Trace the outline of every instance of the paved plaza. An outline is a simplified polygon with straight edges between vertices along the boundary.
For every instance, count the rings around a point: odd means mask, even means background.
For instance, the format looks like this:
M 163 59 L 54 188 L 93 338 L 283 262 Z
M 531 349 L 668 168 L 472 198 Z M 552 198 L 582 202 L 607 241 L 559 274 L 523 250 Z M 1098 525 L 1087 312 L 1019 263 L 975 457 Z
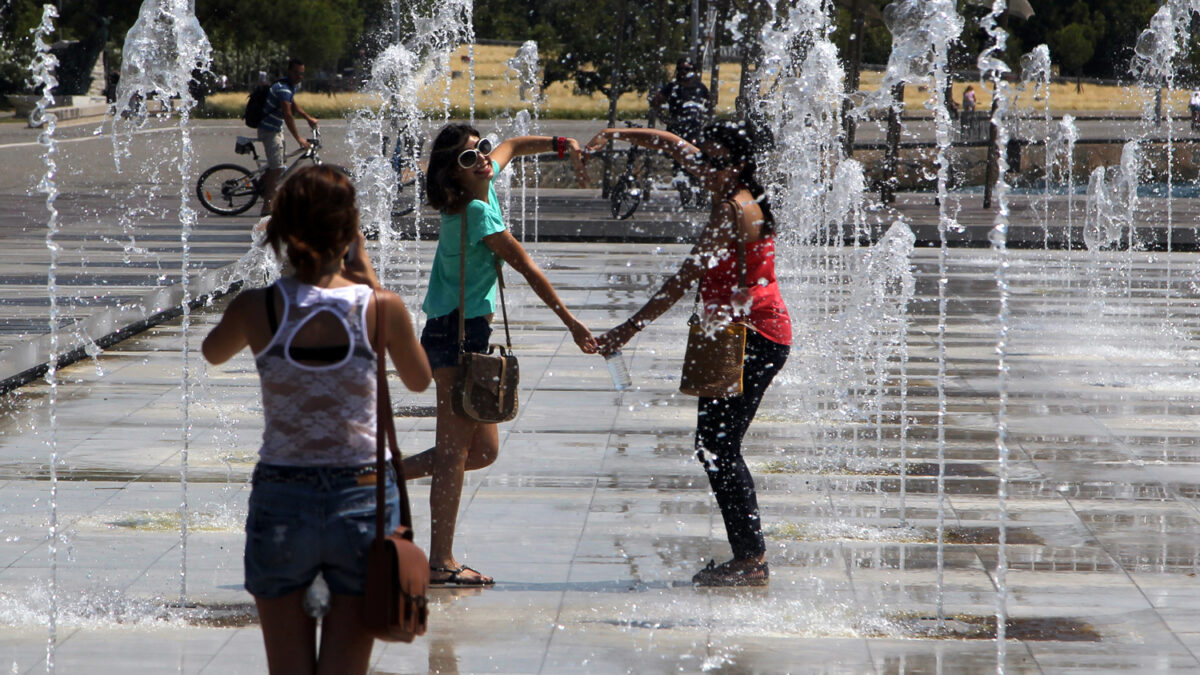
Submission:
M 512 283 L 509 302 L 522 374 L 521 414 L 501 427 L 502 451 L 495 465 L 469 475 L 459 526 L 457 555 L 499 581 L 493 589 L 433 590 L 429 633 L 412 644 L 377 645 L 375 673 L 798 673 L 957 673 L 1004 672 L 1200 672 L 1200 426 L 1192 415 L 1200 384 L 1197 253 L 1012 250 L 1004 390 L 997 372 L 997 256 L 987 249 L 952 248 L 946 260 L 945 409 L 939 443 L 939 251 L 919 247 L 911 257 L 916 284 L 903 316 L 867 313 L 857 293 L 872 291 L 863 271 L 873 247 L 804 252 L 793 242 L 781 279 L 800 339 L 747 436 L 746 452 L 759 487 L 773 580 L 766 590 L 695 590 L 688 579 L 711 558 L 728 557 L 721 521 L 692 451 L 695 400 L 676 393 L 688 312 L 684 302 L 643 332 L 626 349 L 636 388 L 615 393 L 601 358 L 582 354 L 524 283 Z M 129 221 L 108 218 L 117 178 L 63 172 L 78 188 L 63 200 L 66 245 L 59 278 L 65 339 L 118 332 L 134 316 L 164 321 L 116 343 L 82 347 L 84 359 L 59 371 L 54 391 L 39 378 L 0 397 L 0 669 L 16 673 L 69 673 L 262 673 L 266 663 L 251 599 L 241 587 L 242 525 L 261 424 L 257 377 L 248 353 L 216 368 L 203 365 L 198 348 L 225 301 L 214 296 L 182 318 L 167 311 L 179 298 L 179 227 L 168 205 Z M 529 241 L 528 248 L 570 307 L 597 332 L 626 318 L 679 262 L 686 245 L 650 242 Z M 35 199 L 1 184 L 0 251 L 0 363 L 46 347 L 45 247 Z M 200 214 L 189 250 L 193 297 L 221 289 L 248 248 L 253 217 L 225 219 Z M 397 242 L 385 268 L 388 283 L 416 307 L 433 243 Z M 424 450 L 433 440 L 432 392 L 412 396 L 392 387 L 403 451 Z M 412 487 L 418 542 L 428 544 L 428 480 Z M 937 548 L 939 448 L 944 456 L 944 548 Z M 994 641 L 994 616 L 1001 596 L 1011 619 L 1005 644 Z M 1001 427 L 1010 459 L 1002 465 L 997 444 Z
M 746 452 L 759 478 L 773 577 L 766 591 L 695 590 L 686 581 L 708 558 L 728 555 L 720 522 L 691 449 L 694 402 L 675 393 L 686 309 L 677 307 L 628 348 L 636 390 L 614 393 L 600 358 L 581 354 L 524 285 L 513 285 L 515 340 L 522 359 L 522 413 L 502 428 L 503 452 L 497 464 L 470 477 L 462 514 L 459 555 L 499 579 L 493 590 L 435 591 L 429 634 L 412 645 L 379 645 L 374 672 L 983 672 L 996 667 L 995 640 L 926 638 L 937 606 L 936 524 L 936 250 L 915 256 L 918 281 L 908 329 L 906 478 L 901 498 L 897 419 L 891 414 L 879 443 L 874 421 L 821 416 L 820 383 L 808 380 L 821 347 L 799 343 L 750 434 Z M 1196 317 L 1189 297 L 1194 257 L 1171 257 L 1176 293 L 1165 293 L 1166 257 L 1014 253 L 1009 393 L 1008 609 L 1014 620 L 1005 660 L 1007 672 L 1193 671 L 1197 670 L 1197 427 L 1190 415 L 1197 387 Z M 197 310 L 187 336 L 195 382 L 185 411 L 181 401 L 182 339 L 179 322 L 163 324 L 62 371 L 53 421 L 44 384 L 31 384 L 6 398 L 0 481 L 0 654 L 15 673 L 39 672 L 45 667 L 50 568 L 46 534 L 52 487 L 47 479 L 50 425 L 61 462 L 57 487 L 57 672 L 263 672 L 264 658 L 248 595 L 241 589 L 241 527 L 260 422 L 253 362 L 246 354 L 217 369 L 198 363 L 198 344 L 217 314 Z M 971 626 L 996 611 L 997 514 L 995 261 L 987 250 L 952 250 L 948 279 L 946 455 L 947 529 L 942 597 L 952 631 L 980 639 Z M 552 243 L 529 246 L 567 302 L 590 326 L 609 327 L 634 309 L 685 249 L 680 246 Z M 397 397 L 401 446 L 411 453 L 432 443 L 431 393 Z M 184 414 L 188 423 L 186 564 L 179 534 Z M 418 532 L 427 533 L 427 484 L 413 489 Z M 1118 280 L 1123 268 L 1137 270 L 1128 287 Z M 892 379 L 887 410 L 900 406 Z M 393 277 L 402 289 L 409 271 L 396 269 Z

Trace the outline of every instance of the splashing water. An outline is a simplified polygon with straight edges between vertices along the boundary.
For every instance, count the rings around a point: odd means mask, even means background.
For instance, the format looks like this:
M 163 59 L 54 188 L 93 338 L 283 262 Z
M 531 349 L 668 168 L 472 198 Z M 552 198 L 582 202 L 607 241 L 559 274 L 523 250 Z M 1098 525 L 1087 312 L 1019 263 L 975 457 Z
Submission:
M 134 130 L 147 124 L 152 104 L 160 105 L 164 116 L 173 110 L 178 114 L 179 152 L 176 159 L 180 184 L 180 204 L 178 213 L 181 253 L 180 272 L 182 323 L 182 361 L 180 395 L 181 425 L 180 474 L 180 603 L 186 603 L 187 590 L 188 456 L 192 423 L 190 418 L 191 378 L 189 340 L 191 297 L 189 240 L 196 221 L 196 211 L 190 206 L 194 156 L 189 126 L 190 112 L 195 103 L 190 87 L 195 73 L 207 70 L 211 59 L 211 46 L 195 15 L 194 0 L 144 0 L 138 18 L 126 35 L 115 109 L 123 114 L 113 117 L 114 162 L 119 166 L 121 156 L 127 156 L 128 144 Z
M 978 56 L 977 65 L 982 75 L 991 81 L 993 89 L 993 104 L 992 123 L 996 130 L 996 142 L 991 151 L 996 152 L 998 165 L 996 191 L 999 206 L 989 238 L 997 260 L 995 276 L 999 300 L 997 316 L 999 326 L 995 350 L 997 355 L 998 391 L 996 442 L 999 467 L 997 496 L 999 535 L 996 569 L 997 673 L 1004 673 L 1006 656 L 1007 588 L 1007 509 L 1009 462 L 1007 407 L 1008 339 L 1010 328 L 1007 236 L 1009 223 L 1008 188 L 1006 177 L 1008 167 L 1006 157 L 998 149 L 1007 147 L 1009 133 L 1007 120 L 1012 97 L 1004 76 L 1010 70 L 1001 58 L 1007 42 L 1007 34 L 999 25 L 998 20 L 1007 10 L 1007 0 L 994 0 L 991 11 L 980 23 L 993 42 Z
M 359 188 L 363 230 L 379 237 L 380 251 L 376 261 L 384 284 L 392 282 L 392 269 L 417 253 L 398 244 L 393 236 L 392 223 L 399 172 L 418 166 L 424 143 L 423 135 L 427 119 L 419 104 L 420 91 L 441 79 L 449 86 L 449 56 L 462 42 L 473 43 L 472 4 L 465 0 L 451 0 L 424 7 L 412 2 L 394 5 L 394 21 L 400 26 L 403 12 L 407 12 L 407 21 L 415 30 L 403 40 L 398 32 L 371 64 L 369 78 L 362 91 L 373 96 L 376 102 L 354 112 L 348 119 L 347 139 L 350 144 L 354 175 Z M 415 224 L 414 241 L 421 227 L 420 190 L 414 188 L 402 196 L 413 209 Z M 449 118 L 449 101 L 446 95 L 443 118 Z M 419 267 L 414 264 L 405 266 L 419 275 Z M 421 283 L 415 275 L 411 283 Z
M 50 257 L 47 272 L 47 292 L 49 303 L 49 321 L 50 345 L 46 378 L 49 389 L 47 404 L 50 412 L 47 444 L 49 453 L 50 487 L 48 523 L 48 552 L 50 571 L 47 593 L 48 630 L 46 648 L 47 672 L 54 672 L 59 614 L 59 594 L 57 574 L 59 531 L 57 507 L 58 489 L 57 401 L 59 348 L 57 268 L 59 245 L 56 239 L 59 232 L 59 216 L 55 203 L 58 193 L 56 180 L 56 116 L 46 111 L 54 102 L 52 92 L 58 83 L 56 75 L 58 60 L 51 52 L 47 39 L 54 31 L 54 19 L 58 17 L 56 7 L 48 4 L 43 6 L 42 21 L 33 31 L 35 55 L 31 68 L 34 88 L 42 93 L 30 121 L 40 122 L 39 143 L 42 147 L 45 172 L 38 185 L 38 192 L 45 194 L 48 214 L 45 242 Z
M 513 74 L 517 79 L 520 100 L 530 102 L 530 108 L 519 110 L 514 118 L 515 126 L 515 135 L 538 135 L 541 98 L 539 84 L 539 55 L 537 42 L 531 40 L 525 42 L 519 47 L 515 56 L 507 61 L 505 74 L 506 80 Z M 528 180 L 526 178 L 526 158 L 521 156 L 518 160 L 518 179 L 521 189 L 521 207 L 520 218 L 521 238 L 525 240 L 529 229 L 525 209 Z M 533 182 L 535 187 L 532 220 L 533 242 L 538 240 L 539 201 L 537 187 L 540 183 L 540 165 L 539 156 L 535 154 L 529 159 L 534 177 Z
M 1052 162 L 1051 151 L 1052 117 L 1050 107 L 1050 81 L 1052 76 L 1050 52 L 1048 45 L 1042 44 L 1022 56 L 1020 61 L 1021 79 L 1020 90 L 1025 91 L 1032 87 L 1033 101 L 1042 101 L 1043 123 L 1043 144 L 1044 154 L 1043 163 L 1047 173 L 1043 181 L 1043 190 L 1040 200 L 1033 204 L 1033 210 L 1041 215 L 1043 234 L 1043 249 L 1048 252 L 1050 248 L 1050 195 L 1049 168 Z M 1043 260 L 1048 260 L 1048 255 Z

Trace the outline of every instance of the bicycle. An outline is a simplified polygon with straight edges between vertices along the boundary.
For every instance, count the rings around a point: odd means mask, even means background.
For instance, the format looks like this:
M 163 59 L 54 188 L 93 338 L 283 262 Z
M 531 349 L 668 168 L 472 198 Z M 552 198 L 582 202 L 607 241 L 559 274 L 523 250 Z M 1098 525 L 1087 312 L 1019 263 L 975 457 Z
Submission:
M 610 190 L 609 198 L 612 217 L 621 220 L 627 219 L 636 211 L 645 195 L 646 188 L 649 184 L 650 160 L 644 149 L 632 144 L 626 152 L 626 161 L 624 169 Z M 673 177 L 669 187 L 677 190 L 682 208 L 703 208 L 707 206 L 707 191 L 700 187 L 695 177 L 685 171 L 682 176 L 678 175 Z M 625 128 L 641 128 L 637 124 L 624 120 Z
M 417 209 L 424 200 L 424 174 L 418 162 L 423 143 L 405 127 L 398 130 L 397 142 L 390 152 L 390 163 L 397 177 L 397 194 L 392 204 L 392 218 L 407 216 Z M 383 136 L 383 154 L 388 155 L 389 137 Z M 417 190 L 415 198 L 405 197 L 404 192 L 410 188 Z
M 621 175 L 617 177 L 610 190 L 609 197 L 611 214 L 613 218 L 623 220 L 632 216 L 639 206 L 644 195 L 644 188 L 642 184 L 642 178 L 648 173 L 649 163 L 645 150 L 631 143 L 625 152 L 626 158 L 624 169 Z M 625 128 L 638 128 L 641 126 L 625 120 Z
M 213 213 L 224 216 L 235 216 L 248 210 L 262 197 L 263 179 L 268 169 L 266 159 L 260 157 L 254 145 L 256 140 L 248 137 L 237 136 L 234 150 L 238 155 L 250 154 L 255 162 L 256 168 L 253 172 L 238 164 L 224 163 L 210 167 L 200 175 L 195 192 L 202 206 Z M 279 179 L 279 184 L 301 165 L 301 160 L 307 159 L 314 165 L 324 164 L 319 156 L 320 136 L 318 128 L 314 128 L 309 147 L 298 149 L 285 157 L 284 170 Z M 345 168 L 334 166 L 344 173 Z

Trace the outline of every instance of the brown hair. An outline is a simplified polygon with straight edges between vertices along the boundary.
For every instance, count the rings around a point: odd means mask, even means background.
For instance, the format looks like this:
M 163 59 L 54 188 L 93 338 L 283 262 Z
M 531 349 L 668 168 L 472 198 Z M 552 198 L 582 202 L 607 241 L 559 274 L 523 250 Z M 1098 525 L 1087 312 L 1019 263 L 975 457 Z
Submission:
M 299 170 L 282 183 L 273 201 L 271 217 L 267 225 L 264 245 L 269 244 L 277 255 L 285 247 L 288 260 L 295 269 L 295 276 L 303 281 L 313 281 L 330 261 L 342 255 L 346 247 L 355 239 L 359 224 L 355 189 L 346 175 L 339 170 L 326 166 L 310 166 Z
M 435 138 L 426 172 L 426 195 L 430 206 L 441 211 L 456 211 L 466 206 L 473 199 L 457 178 L 457 157 L 471 136 L 482 138 L 478 130 L 466 123 L 452 123 L 444 126 Z

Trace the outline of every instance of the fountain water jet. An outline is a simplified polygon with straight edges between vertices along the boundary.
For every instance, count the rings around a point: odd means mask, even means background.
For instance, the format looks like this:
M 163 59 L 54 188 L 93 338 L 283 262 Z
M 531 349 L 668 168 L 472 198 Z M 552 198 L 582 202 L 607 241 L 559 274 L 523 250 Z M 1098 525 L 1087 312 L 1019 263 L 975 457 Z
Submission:
M 57 168 L 55 157 L 57 150 L 55 135 L 57 119 L 55 114 L 46 111 L 55 102 L 52 93 L 58 82 L 56 76 L 58 60 L 50 51 L 47 39 L 54 31 L 54 19 L 58 17 L 56 7 L 48 4 L 43 7 L 42 21 L 34 32 L 35 59 L 31 65 L 33 85 L 42 93 L 30 121 L 40 122 L 39 143 L 42 147 L 45 172 L 38 186 L 38 192 L 46 195 L 45 203 L 48 213 L 45 242 L 50 257 L 47 272 L 47 292 L 49 303 L 49 323 L 50 345 L 46 375 L 49 392 L 47 404 L 50 410 L 48 438 L 50 486 L 48 522 L 48 553 L 50 569 L 48 596 L 48 629 L 46 647 L 47 672 L 55 672 L 59 594 L 57 572 L 59 539 L 60 535 L 57 509 L 59 456 L 56 412 L 58 389 L 59 329 L 57 272 L 58 252 L 59 216 L 55 203 L 58 193 L 58 187 L 55 179 Z
M 998 320 L 998 333 L 995 350 L 997 355 L 998 397 L 996 420 L 996 444 L 999 464 L 997 497 L 999 534 L 995 576 L 996 592 L 996 613 L 997 673 L 1004 673 L 1006 656 L 1007 596 L 1007 509 L 1009 462 L 1007 407 L 1008 344 L 1010 327 L 1007 235 L 1009 223 L 1008 188 L 1006 180 L 1008 165 L 1004 152 L 999 152 L 996 191 L 998 207 L 989 239 L 997 258 L 995 276 L 999 299 Z M 1007 11 L 1007 0 L 994 0 L 991 12 L 980 22 L 992 42 L 978 57 L 978 70 L 992 83 L 993 97 L 992 123 L 996 130 L 996 149 L 1005 148 L 1009 139 L 1008 116 L 1012 96 L 1004 76 L 1010 70 L 1000 57 L 1006 46 L 1008 34 L 1000 27 L 997 19 Z
M 211 57 L 211 46 L 195 15 L 194 0 L 145 0 L 136 21 L 126 35 L 123 52 L 122 68 L 115 109 L 123 114 L 113 117 L 114 148 L 119 148 L 121 137 L 127 143 L 134 129 L 147 123 L 149 103 L 158 102 L 167 112 L 174 108 L 179 117 L 180 152 L 176 161 L 180 179 L 180 204 L 178 212 L 181 250 L 180 272 L 182 323 L 182 357 L 180 407 L 182 417 L 180 459 L 180 539 L 179 604 L 187 604 L 188 455 L 191 432 L 190 406 L 191 370 L 188 338 L 191 306 L 189 240 L 196 221 L 196 212 L 190 205 L 193 181 L 193 155 L 189 125 L 190 112 L 196 103 L 190 90 L 194 72 L 207 70 Z M 122 153 L 118 152 L 113 155 L 118 167 Z

